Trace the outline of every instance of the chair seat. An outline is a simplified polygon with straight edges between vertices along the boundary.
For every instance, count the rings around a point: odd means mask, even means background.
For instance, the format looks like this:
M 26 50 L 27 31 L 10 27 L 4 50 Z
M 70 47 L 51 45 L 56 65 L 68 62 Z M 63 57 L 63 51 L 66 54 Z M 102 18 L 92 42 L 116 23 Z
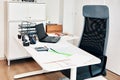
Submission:
M 98 76 L 96 77 L 85 79 L 86 80 L 108 80 L 102 76 Z

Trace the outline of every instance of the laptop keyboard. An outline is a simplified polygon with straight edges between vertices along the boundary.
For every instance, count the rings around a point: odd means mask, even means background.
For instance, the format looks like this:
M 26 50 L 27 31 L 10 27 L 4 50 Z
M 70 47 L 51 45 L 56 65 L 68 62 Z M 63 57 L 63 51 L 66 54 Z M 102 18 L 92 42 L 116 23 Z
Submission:
M 52 36 L 54 37 L 50 37 L 50 40 L 53 42 L 55 42 L 59 40 L 60 38 L 61 37 L 56 37 Z
M 61 37 L 55 36 L 48 36 L 42 40 L 44 42 L 55 43 L 59 41 Z

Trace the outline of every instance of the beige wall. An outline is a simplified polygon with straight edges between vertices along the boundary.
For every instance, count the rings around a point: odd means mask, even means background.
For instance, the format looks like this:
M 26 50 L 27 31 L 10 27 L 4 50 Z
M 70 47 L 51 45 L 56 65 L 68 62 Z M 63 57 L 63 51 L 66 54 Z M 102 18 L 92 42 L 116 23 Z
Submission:
M 109 9 L 109 13 L 110 17 L 109 22 L 110 23 L 109 26 L 109 32 L 108 47 L 107 54 L 108 58 L 107 63 L 107 68 L 112 71 L 120 75 L 120 61 L 119 63 L 120 59 L 120 41 L 119 43 L 120 39 L 120 0 L 105 0 L 106 5 L 108 5 Z
M 0 0 L 0 59 L 4 57 L 4 5 L 3 7 L 4 3 L 4 0 Z

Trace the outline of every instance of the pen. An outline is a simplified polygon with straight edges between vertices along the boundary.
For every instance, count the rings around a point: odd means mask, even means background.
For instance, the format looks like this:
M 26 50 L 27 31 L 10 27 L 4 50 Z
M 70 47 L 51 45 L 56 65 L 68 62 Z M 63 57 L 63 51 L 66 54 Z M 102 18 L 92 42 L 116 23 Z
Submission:
M 51 48 L 50 47 L 51 50 L 57 53 L 60 53 L 55 50 Z

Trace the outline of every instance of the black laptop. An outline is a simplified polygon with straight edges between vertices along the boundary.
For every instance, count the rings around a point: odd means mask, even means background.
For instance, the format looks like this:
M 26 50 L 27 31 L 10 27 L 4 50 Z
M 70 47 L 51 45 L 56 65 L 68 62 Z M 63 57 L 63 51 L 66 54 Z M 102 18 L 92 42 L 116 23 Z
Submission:
M 54 43 L 58 42 L 60 39 L 60 37 L 58 36 L 48 36 L 44 29 L 44 26 L 42 22 L 41 24 L 39 24 L 35 26 L 36 28 L 36 33 L 40 42 L 43 42 Z

